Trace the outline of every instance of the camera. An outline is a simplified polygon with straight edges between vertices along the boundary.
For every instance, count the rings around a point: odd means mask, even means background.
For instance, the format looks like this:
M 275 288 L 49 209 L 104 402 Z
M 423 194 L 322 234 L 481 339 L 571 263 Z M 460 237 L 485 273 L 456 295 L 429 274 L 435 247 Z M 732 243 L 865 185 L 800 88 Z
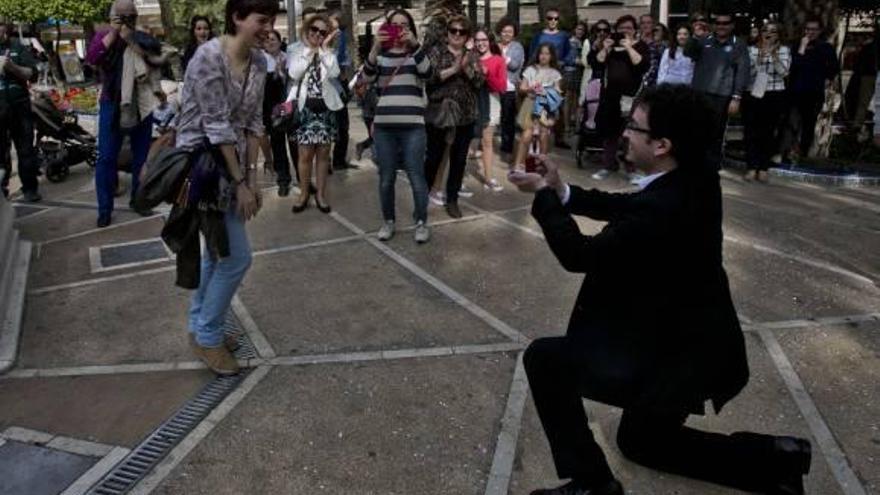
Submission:
M 624 37 L 625 36 L 621 33 L 615 32 L 610 35 L 611 39 L 616 43 L 614 44 L 620 44 L 620 42 Z
M 380 25 L 379 32 L 387 35 L 388 39 L 382 43 L 382 48 L 385 50 L 389 50 L 397 45 L 403 33 L 401 26 L 389 23 Z

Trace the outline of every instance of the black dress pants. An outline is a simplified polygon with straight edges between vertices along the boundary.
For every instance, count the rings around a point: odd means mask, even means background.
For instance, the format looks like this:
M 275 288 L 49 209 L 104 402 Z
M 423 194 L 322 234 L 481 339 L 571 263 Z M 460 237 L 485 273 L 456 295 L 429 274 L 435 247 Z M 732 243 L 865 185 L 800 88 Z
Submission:
M 515 91 L 509 91 L 501 94 L 501 138 L 500 151 L 503 153 L 512 153 L 514 149 L 515 136 L 516 130 L 517 102 L 517 96 Z
M 1 189 L 6 193 L 12 169 L 11 158 L 11 145 L 15 145 L 18 165 L 18 173 L 23 192 L 38 192 L 39 161 L 34 143 L 34 116 L 31 110 L 31 104 L 29 98 L 10 103 L 4 120 L 0 120 L 0 163 L 6 172 Z
M 347 155 L 348 157 L 349 133 L 350 122 L 348 108 L 346 102 L 341 109 L 335 112 L 336 117 L 337 131 L 336 141 L 333 148 L 332 165 L 333 169 L 344 169 L 348 164 Z
M 608 482 L 613 476 L 607 462 L 588 425 L 582 397 L 624 408 L 618 431 L 617 443 L 622 454 L 634 462 L 656 469 L 746 490 L 760 491 L 772 478 L 774 436 L 744 432 L 729 435 L 706 432 L 684 426 L 688 412 L 677 413 L 633 406 L 645 377 L 657 372 L 640 369 L 638 356 L 632 356 L 632 349 L 587 345 L 571 337 L 549 337 L 535 340 L 525 352 L 523 361 L 538 414 L 549 442 L 558 476 L 562 478 L 573 478 L 592 485 Z M 634 359 L 620 359 L 623 355 Z
M 454 134 L 449 153 L 449 164 L 446 188 L 446 203 L 456 203 L 463 179 L 467 160 L 468 147 L 473 136 L 474 124 L 472 122 L 454 128 Z M 425 172 L 429 189 L 436 178 L 445 150 L 447 129 L 435 127 L 426 123 L 427 144 L 426 149 Z
M 822 93 L 799 93 L 793 95 L 793 104 L 798 114 L 800 126 L 800 141 L 799 139 L 800 152 L 802 156 L 807 156 L 815 138 L 815 128 L 818 116 L 824 103 L 825 95 Z
M 749 170 L 766 171 L 770 167 L 772 157 L 778 150 L 778 136 L 786 106 L 785 95 L 783 91 L 767 91 L 762 98 L 746 97 L 743 103 L 743 112 L 745 128 L 745 136 L 747 156 L 747 165 Z
M 706 164 L 713 170 L 720 170 L 723 165 L 725 134 L 729 117 L 727 111 L 732 97 L 707 94 L 706 96 L 713 113 L 713 126 L 707 151 Z

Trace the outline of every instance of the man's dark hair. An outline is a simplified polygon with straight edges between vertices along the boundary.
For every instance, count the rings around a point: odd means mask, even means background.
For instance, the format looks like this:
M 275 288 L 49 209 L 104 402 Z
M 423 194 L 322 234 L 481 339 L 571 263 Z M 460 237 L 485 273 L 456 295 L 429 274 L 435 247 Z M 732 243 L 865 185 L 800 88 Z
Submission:
M 238 19 L 243 19 L 253 13 L 263 14 L 269 16 L 276 16 L 279 10 L 279 2 L 272 0 L 228 0 L 226 4 L 225 13 L 225 32 L 232 35 L 236 34 L 236 29 L 234 19 L 237 15 Z
M 519 33 L 518 25 L 512 21 L 509 17 L 503 17 L 495 24 L 495 32 L 500 36 L 502 30 L 508 26 L 512 26 L 514 30 L 514 37 L 516 37 Z
M 634 16 L 628 14 L 622 16 L 617 19 L 614 25 L 615 30 L 619 28 L 623 24 L 629 22 L 632 26 L 634 30 L 638 28 L 639 24 Z
M 727 17 L 733 20 L 734 16 L 732 11 L 728 8 L 722 6 L 717 8 L 712 11 L 712 15 L 711 17 L 714 22 L 718 17 Z
M 653 139 L 668 139 L 671 143 L 671 154 L 676 160 L 679 168 L 690 171 L 705 168 L 705 159 L 714 119 L 713 112 L 708 102 L 701 93 L 685 85 L 664 83 L 645 90 L 639 98 L 637 105 L 647 112 L 648 118 L 649 136 Z
M 551 12 L 555 12 L 559 15 L 560 11 L 558 7 L 550 7 L 545 11 L 545 15 Z
M 820 30 L 824 29 L 824 24 L 820 16 L 815 15 L 811 15 L 806 18 L 804 22 L 804 26 L 808 25 L 806 24 L 814 23 L 818 24 Z

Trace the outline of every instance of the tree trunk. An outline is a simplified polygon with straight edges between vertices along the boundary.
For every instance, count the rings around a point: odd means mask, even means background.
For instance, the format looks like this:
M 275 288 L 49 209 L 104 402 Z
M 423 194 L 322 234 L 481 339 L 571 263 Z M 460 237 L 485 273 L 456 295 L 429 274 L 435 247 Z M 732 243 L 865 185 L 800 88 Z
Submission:
M 838 0 L 786 0 L 783 18 L 787 33 L 795 39 L 799 39 L 806 18 L 813 15 L 819 16 L 822 20 L 825 27 L 827 39 L 834 45 L 839 59 L 840 45 L 840 39 L 837 34 L 839 24 L 838 11 Z M 813 147 L 809 150 L 800 150 L 803 155 L 810 156 L 828 157 L 833 136 L 832 127 L 833 116 L 841 104 L 841 89 L 838 84 L 832 84 L 826 91 L 825 102 L 814 129 L 815 137 Z

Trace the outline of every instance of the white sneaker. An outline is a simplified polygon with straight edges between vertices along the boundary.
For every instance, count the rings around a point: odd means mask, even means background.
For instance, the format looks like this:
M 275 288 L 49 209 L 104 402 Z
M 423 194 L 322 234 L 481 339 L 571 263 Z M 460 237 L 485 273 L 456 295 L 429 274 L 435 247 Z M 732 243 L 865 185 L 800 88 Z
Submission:
M 470 198 L 474 196 L 474 192 L 468 189 L 463 185 L 462 185 L 459 191 L 459 197 L 468 198 Z
M 591 175 L 591 177 L 596 180 L 605 180 L 611 173 L 612 172 L 607 169 L 602 169 Z
M 497 180 L 493 178 L 483 185 L 484 189 L 493 191 L 494 192 L 500 192 L 504 189 Z
M 419 221 L 416 225 L 414 234 L 414 238 L 415 242 L 420 244 L 428 242 L 430 238 L 430 230 L 424 221 Z
M 385 241 L 389 240 L 394 236 L 395 232 L 395 221 L 386 221 L 379 230 L 377 236 L 380 241 Z
M 442 191 L 433 192 L 429 193 L 429 199 L 431 203 L 440 206 L 445 206 L 445 195 Z

